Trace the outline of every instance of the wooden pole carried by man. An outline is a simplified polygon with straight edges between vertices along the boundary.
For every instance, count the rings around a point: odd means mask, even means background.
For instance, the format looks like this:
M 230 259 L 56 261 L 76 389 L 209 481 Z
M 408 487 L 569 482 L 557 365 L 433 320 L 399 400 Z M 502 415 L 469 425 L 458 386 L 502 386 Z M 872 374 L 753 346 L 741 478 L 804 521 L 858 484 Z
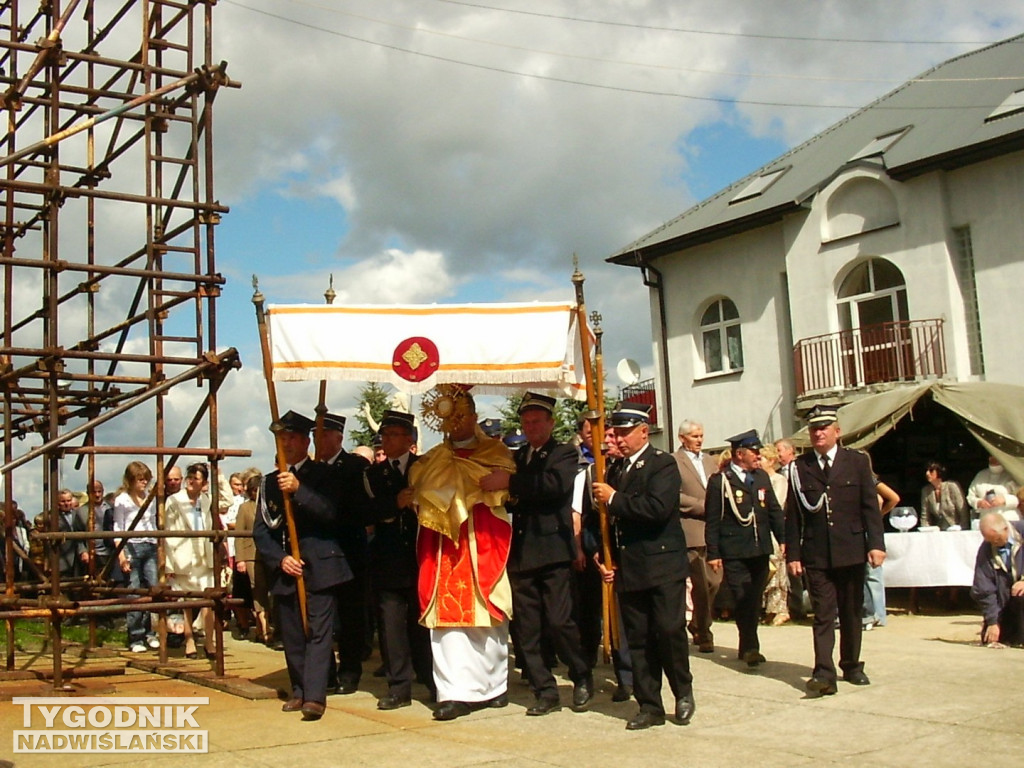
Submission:
M 582 348 L 587 397 L 588 417 L 595 443 L 593 473 L 593 481 L 605 482 L 606 466 L 604 453 L 597 448 L 605 433 L 603 393 L 603 365 L 601 347 L 600 315 L 594 311 L 592 316 L 594 323 L 594 359 L 592 365 L 590 353 L 591 336 L 586 332 L 587 320 L 583 286 L 586 279 L 578 267 L 578 263 L 574 257 L 574 272 L 571 278 L 575 288 L 577 320 Z M 619 648 L 618 621 L 612 583 L 602 581 L 603 614 L 602 645 L 605 662 L 610 660 L 612 647 Z M 605 503 L 597 502 L 602 544 L 602 564 L 610 571 L 614 566 L 611 550 L 610 524 Z
M 275 438 L 277 470 L 281 473 L 288 472 L 288 467 L 281 432 L 278 428 L 280 419 L 275 386 L 272 371 L 270 344 L 264 308 L 265 298 L 258 288 L 258 280 L 254 274 L 253 281 L 254 293 L 252 299 L 256 313 L 260 342 L 264 374 L 267 388 L 270 412 Z M 291 494 L 283 491 L 285 524 L 287 528 L 290 556 L 301 563 L 299 539 L 295 523 Z M 296 588 L 304 632 L 308 634 L 309 629 L 308 624 L 307 600 L 304 575 L 300 573 L 296 578 Z

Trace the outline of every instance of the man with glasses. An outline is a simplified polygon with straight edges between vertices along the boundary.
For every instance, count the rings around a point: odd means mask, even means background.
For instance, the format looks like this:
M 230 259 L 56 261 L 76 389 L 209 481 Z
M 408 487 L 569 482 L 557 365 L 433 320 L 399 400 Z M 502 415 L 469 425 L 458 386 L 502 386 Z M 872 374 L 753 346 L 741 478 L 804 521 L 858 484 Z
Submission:
M 768 578 L 769 558 L 773 551 L 772 533 L 780 542 L 785 540 L 784 514 L 772 489 L 769 475 L 760 468 L 760 449 L 762 444 L 755 429 L 728 438 L 732 454 L 730 465 L 709 478 L 705 503 L 707 556 L 709 566 L 716 572 L 722 572 L 735 600 L 735 618 L 739 637 L 738 658 L 754 669 L 766 660 L 760 651 L 758 634 L 761 600 Z

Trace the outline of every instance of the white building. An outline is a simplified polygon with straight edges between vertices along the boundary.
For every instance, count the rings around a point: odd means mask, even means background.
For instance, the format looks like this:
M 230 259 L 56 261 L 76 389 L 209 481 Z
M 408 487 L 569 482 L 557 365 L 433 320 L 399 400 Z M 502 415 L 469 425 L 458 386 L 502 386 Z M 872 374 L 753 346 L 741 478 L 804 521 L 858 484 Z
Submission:
M 842 404 L 871 393 L 934 378 L 1024 384 L 1024 337 L 1019 328 L 1024 298 L 1024 39 L 1023 35 L 949 61 L 908 82 L 611 256 L 608 261 L 640 269 L 650 289 L 660 425 L 673 443 L 676 423 L 687 416 L 704 421 L 708 445 L 722 444 L 727 436 L 754 427 L 770 440 L 790 433 L 799 425 L 799 414 L 816 401 Z

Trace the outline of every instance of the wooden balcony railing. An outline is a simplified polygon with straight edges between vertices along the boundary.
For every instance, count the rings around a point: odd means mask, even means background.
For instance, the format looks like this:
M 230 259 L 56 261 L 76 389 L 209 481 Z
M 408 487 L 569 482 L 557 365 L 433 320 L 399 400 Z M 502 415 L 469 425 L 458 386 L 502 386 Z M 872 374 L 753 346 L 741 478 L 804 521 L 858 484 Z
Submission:
M 794 360 L 797 396 L 822 391 L 854 389 L 877 383 L 911 381 L 944 376 L 946 370 L 942 318 L 925 320 L 893 322 L 867 326 L 854 330 L 812 337 L 798 341 L 794 347 Z

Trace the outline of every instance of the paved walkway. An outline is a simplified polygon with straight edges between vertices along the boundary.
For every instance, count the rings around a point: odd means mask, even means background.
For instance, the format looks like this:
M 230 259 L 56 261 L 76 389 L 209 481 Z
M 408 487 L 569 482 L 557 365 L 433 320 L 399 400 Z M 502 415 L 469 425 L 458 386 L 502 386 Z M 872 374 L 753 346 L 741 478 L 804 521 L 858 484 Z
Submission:
M 735 660 L 735 625 L 716 627 L 719 652 L 713 655 L 692 654 L 697 712 L 690 727 L 668 725 L 632 733 L 623 728 L 636 709 L 635 702 L 613 704 L 608 697 L 613 686 L 609 667 L 596 669 L 598 695 L 588 713 L 565 710 L 535 719 L 523 715 L 533 696 L 518 680 L 510 686 L 512 704 L 505 709 L 485 710 L 450 723 L 433 722 L 429 707 L 420 701 L 395 712 L 379 712 L 374 705 L 385 687 L 382 679 L 364 675 L 366 689 L 349 696 L 331 696 L 323 720 L 303 723 L 299 714 L 283 714 L 276 700 L 246 700 L 193 684 L 131 669 L 123 676 L 88 681 L 89 690 L 115 696 L 209 696 L 210 702 L 196 717 L 209 734 L 208 755 L 11 755 L 12 730 L 21 727 L 22 710 L 7 701 L 0 703 L 0 754 L 19 768 L 119 765 L 189 768 L 230 765 L 272 768 L 347 766 L 500 766 L 506 768 L 533 766 L 759 766 L 841 765 L 930 766 L 1018 765 L 1024 752 L 1024 649 L 992 650 L 972 644 L 978 630 L 978 616 L 903 616 L 890 616 L 889 625 L 864 635 L 864 660 L 873 685 L 859 688 L 840 682 L 837 696 L 810 699 L 804 689 L 811 657 L 811 631 L 808 624 L 761 628 L 762 649 L 770 661 L 754 673 Z M 273 687 L 284 686 L 283 655 L 250 643 L 230 641 L 227 671 Z M 572 688 L 563 680 L 562 699 L 567 702 Z M 417 685 L 413 696 L 426 697 L 425 689 Z

